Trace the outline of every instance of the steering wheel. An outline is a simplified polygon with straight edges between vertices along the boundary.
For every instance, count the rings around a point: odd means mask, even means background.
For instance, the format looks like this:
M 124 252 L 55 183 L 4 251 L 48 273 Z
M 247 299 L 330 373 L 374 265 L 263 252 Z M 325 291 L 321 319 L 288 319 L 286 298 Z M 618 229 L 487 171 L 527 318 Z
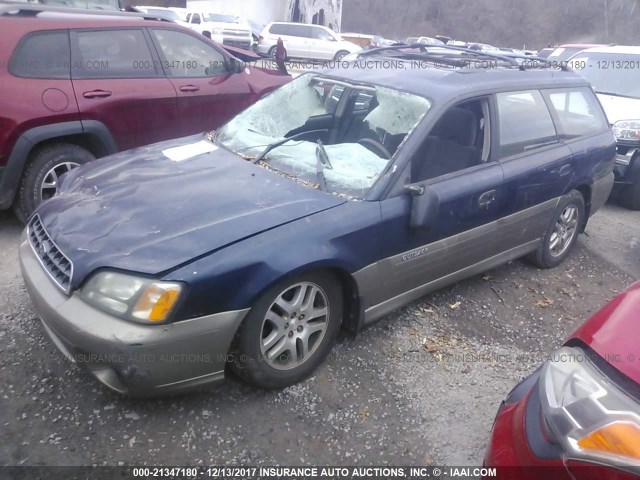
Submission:
M 357 144 L 358 143 L 372 152 L 383 158 L 388 160 L 392 156 L 383 144 L 373 139 L 369 138 L 365 138 L 358 140 Z

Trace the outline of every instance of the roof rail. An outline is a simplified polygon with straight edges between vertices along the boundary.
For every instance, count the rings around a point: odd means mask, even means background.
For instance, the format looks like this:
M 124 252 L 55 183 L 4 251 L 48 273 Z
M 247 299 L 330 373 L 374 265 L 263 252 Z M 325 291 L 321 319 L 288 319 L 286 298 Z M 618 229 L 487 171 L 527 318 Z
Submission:
M 44 4 L 24 3 L 8 3 L 0 1 L 0 16 L 18 15 L 27 16 L 34 16 L 42 12 L 48 12 L 63 13 L 83 15 L 110 16 L 116 16 L 125 18 L 164 21 L 170 21 L 165 18 L 139 12 L 125 12 L 118 10 L 105 10 L 65 7 L 52 6 Z
M 490 53 L 472 49 L 447 45 L 427 45 L 420 43 L 409 44 L 375 48 L 358 54 L 361 56 L 369 56 L 388 51 L 400 51 L 408 56 L 418 56 L 422 58 L 441 62 L 446 59 L 450 62 L 442 62 L 456 64 L 464 63 L 454 57 L 446 57 L 442 50 L 448 50 L 460 52 L 464 55 L 459 58 L 474 57 L 498 60 L 505 62 L 511 67 L 521 70 L 526 70 L 526 66 L 517 62 L 516 58 L 521 58 L 528 62 L 537 62 L 543 64 L 543 67 L 558 66 L 564 71 L 568 70 L 567 65 L 555 65 L 546 59 L 535 56 L 517 57 Z M 402 52 L 403 49 L 408 49 L 410 48 L 419 49 L 421 53 Z

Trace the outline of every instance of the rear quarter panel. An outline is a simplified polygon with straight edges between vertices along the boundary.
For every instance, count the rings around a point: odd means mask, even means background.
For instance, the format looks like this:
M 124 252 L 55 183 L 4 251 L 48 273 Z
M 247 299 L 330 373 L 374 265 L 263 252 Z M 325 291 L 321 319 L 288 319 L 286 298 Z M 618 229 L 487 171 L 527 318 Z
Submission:
M 0 87 L 2 106 L 0 110 L 0 165 L 5 165 L 11 152 L 13 146 L 21 134 L 34 127 L 56 123 L 79 120 L 79 112 L 70 78 L 26 78 L 14 76 L 9 70 L 10 60 L 16 47 L 31 31 L 60 30 L 60 28 L 40 28 L 33 23 L 18 19 L 0 18 L 0 44 L 2 48 L 0 55 Z M 70 57 L 65 59 L 70 68 Z

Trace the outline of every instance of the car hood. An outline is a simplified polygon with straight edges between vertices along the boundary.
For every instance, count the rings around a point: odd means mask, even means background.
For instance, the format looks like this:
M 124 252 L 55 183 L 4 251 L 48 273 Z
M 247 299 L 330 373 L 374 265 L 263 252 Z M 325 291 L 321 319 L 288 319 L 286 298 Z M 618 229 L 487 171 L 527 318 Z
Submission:
M 613 124 L 618 121 L 623 120 L 636 120 L 640 119 L 640 99 L 625 97 L 608 94 L 598 93 L 597 96 L 604 109 L 610 124 Z
M 610 364 L 635 382 L 640 383 L 640 352 L 638 348 L 640 344 L 640 323 L 637 318 L 640 311 L 640 281 L 616 297 L 602 309 L 583 324 L 572 336 L 586 344 L 602 357 L 608 359 Z
M 154 275 L 168 271 L 230 244 L 284 224 L 342 204 L 343 199 L 306 187 L 247 161 L 205 140 L 202 134 L 111 155 L 76 169 L 65 176 L 60 187 L 60 194 L 43 204 L 37 211 L 51 238 L 75 265 L 71 288 L 76 288 L 89 272 L 102 267 L 121 269 Z

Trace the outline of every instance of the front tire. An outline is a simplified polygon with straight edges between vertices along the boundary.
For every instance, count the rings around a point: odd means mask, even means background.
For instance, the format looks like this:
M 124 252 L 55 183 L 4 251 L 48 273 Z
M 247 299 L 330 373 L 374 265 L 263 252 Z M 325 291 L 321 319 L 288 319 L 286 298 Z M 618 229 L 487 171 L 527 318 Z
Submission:
M 267 389 L 283 388 L 299 382 L 311 375 L 327 356 L 339 330 L 343 309 L 342 291 L 338 280 L 329 272 L 314 272 L 283 280 L 270 289 L 258 300 L 245 319 L 239 331 L 236 358 L 233 364 L 234 370 L 243 378 L 256 386 Z
M 573 247 L 578 236 L 581 227 L 584 223 L 585 211 L 585 205 L 583 196 L 580 192 L 573 190 L 561 199 L 557 207 L 552 220 L 538 249 L 528 257 L 530 261 L 539 267 L 545 269 L 552 268 L 560 264 L 567 256 Z
M 14 210 L 18 219 L 24 223 L 42 201 L 49 199 L 57 193 L 59 183 L 59 177 L 70 170 L 95 159 L 90 152 L 76 145 L 59 143 L 47 146 L 36 151 L 33 155 L 22 177 L 14 205 Z

